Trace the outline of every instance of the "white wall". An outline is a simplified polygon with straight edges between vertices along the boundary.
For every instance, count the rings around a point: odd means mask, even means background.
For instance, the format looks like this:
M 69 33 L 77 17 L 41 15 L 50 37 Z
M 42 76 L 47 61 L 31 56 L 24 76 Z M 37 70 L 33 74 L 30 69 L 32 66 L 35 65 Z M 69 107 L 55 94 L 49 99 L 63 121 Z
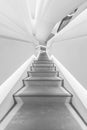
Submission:
M 22 41 L 22 43 L 18 41 L 15 41 L 6 39 L 0 38 L 0 84 L 2 84 L 12 73 L 16 71 L 16 69 L 22 65 L 33 53 L 34 55 L 34 48 L 32 44 L 33 43 L 23 43 Z
M 83 38 L 79 38 L 70 40 L 66 40 L 58 43 L 54 43 L 52 48 L 51 49 L 51 53 L 64 65 L 79 82 L 87 89 L 87 37 L 81 37 Z

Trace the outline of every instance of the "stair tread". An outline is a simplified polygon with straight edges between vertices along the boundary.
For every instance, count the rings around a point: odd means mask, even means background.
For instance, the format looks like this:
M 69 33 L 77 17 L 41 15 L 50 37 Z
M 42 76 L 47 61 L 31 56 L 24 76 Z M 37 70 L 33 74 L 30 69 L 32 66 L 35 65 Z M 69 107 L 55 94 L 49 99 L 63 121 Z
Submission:
M 19 109 L 15 115 L 12 119 L 8 125 L 5 130 L 82 130 L 81 126 L 80 125 L 76 119 L 75 120 L 74 114 L 72 114 L 68 108 L 64 103 L 60 104 L 56 102 L 52 101 L 51 102 L 47 101 L 45 104 L 44 100 L 42 103 L 42 100 L 36 101 L 36 100 L 32 102 L 32 100 L 30 99 L 28 104 L 26 104 L 24 103 L 20 109 Z M 14 115 L 13 112 L 12 114 Z
M 47 68 L 45 67 L 49 68 L 52 68 L 56 66 L 52 66 L 48 65 L 50 66 L 30 66 L 36 68 L 36 67 L 39 68 Z
M 37 64 L 43 63 L 45 64 L 52 63 L 54 62 L 51 60 L 46 60 L 42 61 L 44 60 L 41 60 L 37 61 L 39 60 L 34 60 L 33 64 L 34 63 L 39 63 Z
M 28 73 L 57 73 L 59 71 L 52 71 L 50 70 L 49 72 L 45 71 L 38 71 L 40 72 L 36 71 L 28 71 Z
M 38 62 L 33 62 L 33 64 L 44 64 L 42 65 L 47 64 L 55 64 L 52 62 L 45 62 L 47 63 L 43 62 L 43 63 L 36 61 Z
M 58 81 L 64 80 L 62 78 L 58 77 L 29 77 L 22 79 L 27 81 L 28 80 L 43 80 L 47 81 L 52 80 L 50 81 L 55 81 L 60 80 Z
M 33 64 L 55 64 L 52 62 L 47 62 L 49 63 L 45 62 L 47 63 L 43 62 L 44 63 L 38 62 L 40 63 L 36 62 L 33 62 Z
M 36 70 L 37 69 L 33 70 L 35 69 L 29 71 L 34 72 L 41 72 L 41 73 L 45 72 L 49 73 L 50 72 L 56 72 L 56 70 L 54 69 L 50 70 L 52 69 L 42 69 L 38 70 L 40 69 Z
M 49 64 L 37 64 L 33 63 L 32 66 L 37 66 L 41 67 L 39 66 L 44 67 L 44 66 L 47 67 L 52 66 L 53 68 L 54 64 L 53 63 Z
M 54 88 L 55 87 L 48 88 L 50 87 L 39 88 L 41 87 L 34 87 L 30 88 L 32 87 L 29 88 L 25 87 L 23 88 L 18 92 L 14 95 L 17 96 L 60 96 L 67 97 L 71 97 L 71 94 L 62 87 Z
M 29 69 L 32 71 L 37 71 L 35 72 L 39 71 L 37 72 L 41 71 L 42 73 L 43 71 L 47 72 L 52 71 L 56 71 L 56 68 L 54 67 L 50 68 L 49 66 L 49 68 L 43 67 L 35 67 L 37 68 L 33 67 Z

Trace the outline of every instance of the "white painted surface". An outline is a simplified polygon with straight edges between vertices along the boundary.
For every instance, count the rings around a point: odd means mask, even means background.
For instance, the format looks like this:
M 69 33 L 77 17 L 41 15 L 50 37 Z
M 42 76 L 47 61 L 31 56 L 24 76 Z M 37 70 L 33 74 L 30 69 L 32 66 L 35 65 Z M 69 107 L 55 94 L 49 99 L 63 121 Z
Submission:
M 25 77 L 27 73 L 28 67 L 30 66 L 31 62 L 35 57 L 33 54 L 20 68 L 16 70 L 16 72 L 11 75 L 0 87 L 0 120 L 4 119 L 3 118 L 12 107 L 14 105 L 13 94 L 18 90 L 23 87 L 23 84 L 22 79 L 25 78 Z
M 67 40 L 65 41 L 54 43 L 52 47 L 50 47 L 50 50 L 49 50 L 51 54 L 52 54 L 66 67 L 69 71 L 79 82 L 79 83 L 83 85 L 86 90 L 87 88 L 87 37 L 79 37 L 81 38 Z
M 64 87 L 73 94 L 72 102 L 74 106 L 83 118 L 85 121 L 86 123 L 87 121 L 87 91 L 84 87 L 84 86 L 81 85 L 75 78 L 62 64 L 52 55 L 52 57 L 51 57 L 55 63 L 57 65 L 60 72 L 60 76 L 62 73 L 62 76 L 64 80 Z
M 72 88 L 79 98 L 84 105 L 84 106 L 87 110 L 87 90 L 83 87 L 85 86 L 83 86 L 75 79 L 76 78 L 72 76 L 74 75 L 70 75 L 72 74 L 59 62 L 53 55 L 52 58 L 54 61 L 58 66 L 60 70 L 66 79 L 69 83 Z
M 42 42 L 46 40 L 46 39 L 49 35 L 51 32 L 53 28 L 56 24 L 58 22 L 64 17 L 68 14 L 73 10 L 78 7 L 85 2 L 87 1 L 85 0 L 65 0 L 67 1 L 61 0 L 18 0 L 6 0 L 8 1 L 2 0 L 0 2 L 0 35 L 9 36 L 16 38 L 18 38 L 24 40 L 30 40 L 30 41 L 35 43 L 39 41 L 38 40 Z
M 20 78 L 24 72 L 31 62 L 34 57 L 34 55 L 30 57 L 20 68 L 16 70 L 16 72 L 11 75 L 0 87 L 0 105 L 6 97 L 7 95 L 11 90 Z
M 1 122 L 0 126 L 0 130 L 4 130 L 9 123 L 18 111 L 21 107 L 23 104 L 22 100 L 20 98 L 18 99 L 17 97 L 17 104 L 16 105 L 6 117 L 3 122 Z
M 71 106 L 72 105 L 67 104 L 66 105 L 68 109 L 75 119 L 79 124 L 81 126 L 82 130 L 87 130 L 87 127 L 81 119 L 74 110 Z
M 74 39 L 80 37 L 87 36 L 87 9 L 85 9 L 85 10 L 80 13 L 82 14 L 80 14 L 74 19 L 58 33 L 56 33 L 54 37 L 48 42 L 49 46 L 51 45 L 49 44 L 52 44 L 56 42 L 56 44 L 59 42 L 71 39 Z M 87 2 L 86 4 L 83 5 L 86 6 L 87 6 Z
M 0 37 L 0 85 L 8 79 L 6 78 L 9 78 L 22 64 L 30 57 L 34 54 L 35 49 L 33 44 L 32 43 L 28 43 L 15 40 L 14 40 L 3 38 Z

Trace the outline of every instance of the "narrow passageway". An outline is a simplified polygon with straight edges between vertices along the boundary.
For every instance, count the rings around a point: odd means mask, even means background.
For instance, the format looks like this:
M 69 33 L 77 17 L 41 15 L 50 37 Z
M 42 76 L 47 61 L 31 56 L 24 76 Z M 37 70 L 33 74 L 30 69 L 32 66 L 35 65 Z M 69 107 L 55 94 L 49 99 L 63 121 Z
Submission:
M 54 63 L 50 60 L 46 51 L 44 51 L 40 53 L 37 59 L 38 60 L 34 60 L 31 66 L 29 71 L 27 73 L 28 75 L 29 76 L 24 79 L 23 78 L 24 86 L 24 87 L 14 95 L 16 102 L 20 97 L 23 102 L 23 104 L 22 106 L 16 114 L 9 123 L 5 130 L 82 130 L 80 126 L 74 117 L 70 112 L 67 106 L 70 102 L 70 99 L 73 98 L 71 94 L 67 91 L 64 89 L 63 84 L 62 85 L 63 79 L 59 76 L 59 72 L 56 69 L 56 67 Z

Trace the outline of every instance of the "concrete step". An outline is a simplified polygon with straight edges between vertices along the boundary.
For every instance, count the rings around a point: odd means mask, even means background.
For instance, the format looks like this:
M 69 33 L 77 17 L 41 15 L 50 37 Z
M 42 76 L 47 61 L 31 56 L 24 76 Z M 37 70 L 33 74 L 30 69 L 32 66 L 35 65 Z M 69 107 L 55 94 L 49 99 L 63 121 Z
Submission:
M 47 67 L 52 66 L 53 68 L 54 64 L 55 63 L 50 63 L 46 64 L 48 63 L 44 64 L 42 64 L 38 63 L 40 64 L 36 63 L 32 63 L 32 66 L 34 66 L 38 67 L 36 66 L 41 67 L 45 67 L 46 66 Z
M 72 95 L 62 87 L 55 87 L 57 88 L 51 87 L 50 88 L 47 86 L 43 87 L 37 86 L 33 87 L 35 86 L 31 87 L 24 87 L 20 90 L 14 95 L 15 98 L 20 97 L 21 97 L 21 98 L 23 102 L 28 104 L 31 100 L 38 103 L 40 102 L 44 102 L 42 101 L 46 102 L 44 103 L 49 102 L 66 103 L 66 102 L 69 103 L 71 101 Z
M 27 73 L 29 78 L 29 76 L 36 77 L 52 77 L 59 76 L 59 72 L 57 71 L 52 71 L 46 72 L 48 71 L 44 72 L 46 71 L 40 72 L 28 71 Z
M 40 54 L 38 58 L 38 60 L 49 60 L 49 58 L 47 54 L 42 54 L 44 55 Z
M 30 98 L 30 97 L 28 98 L 24 97 L 23 99 L 24 103 L 20 109 L 17 112 L 8 125 L 5 130 L 82 130 L 81 126 L 80 125 L 77 121 L 74 116 L 69 110 L 65 104 L 63 103 L 58 102 L 58 98 L 48 98 L 50 99 L 38 97 Z M 27 101 L 28 103 L 28 104 L 26 103 Z
M 51 66 L 39 67 L 37 66 L 33 67 L 35 66 L 30 66 L 30 71 L 36 71 L 40 72 L 43 71 L 47 72 L 52 71 L 56 71 L 56 67 L 55 66 Z
M 35 87 L 24 87 L 13 96 L 18 97 L 59 97 L 57 98 L 62 97 L 60 98 L 64 97 L 64 99 L 68 97 L 72 97 L 72 95 L 62 87 L 56 87 L 58 88 L 52 87 L 48 88 L 50 87 L 43 87 L 37 86 Z
M 82 130 L 81 126 L 80 125 L 77 121 L 74 116 L 69 110 L 65 104 L 63 103 L 58 102 L 58 98 L 51 98 L 47 99 L 47 98 L 36 97 L 30 98 L 24 97 L 23 99 L 24 103 L 20 109 L 17 112 L 8 125 L 5 130 Z M 27 103 L 28 101 L 28 105 Z
M 53 61 L 51 60 L 46 61 L 48 60 L 44 61 L 46 60 L 42 61 L 44 60 L 37 61 L 39 60 L 34 60 L 33 64 L 34 63 L 41 64 L 46 64 L 53 63 Z
M 40 102 L 40 105 L 42 101 L 42 104 L 46 103 L 50 102 L 48 103 L 55 102 L 58 104 L 59 102 L 59 104 L 62 103 L 62 104 L 69 103 L 71 98 L 70 96 L 64 95 L 62 96 L 58 95 L 54 96 L 56 95 L 19 95 L 21 96 L 16 96 L 15 98 L 17 101 L 17 97 L 21 97 L 21 100 L 24 102 L 22 103 L 29 104 L 30 102 L 35 103 L 38 105 Z
M 35 86 L 46 87 L 44 86 L 53 87 L 61 87 L 63 83 L 63 80 L 61 78 L 57 77 L 53 78 L 55 77 L 30 77 L 26 78 L 23 80 L 26 87 L 30 87 L 31 85 L 31 87 Z
M 55 67 L 55 68 L 57 67 L 53 65 L 49 65 L 49 67 L 46 63 L 46 65 L 41 65 L 43 66 L 37 65 L 38 66 L 33 66 L 31 67 L 38 68 L 51 68 Z
M 47 57 L 38 57 L 37 61 L 38 60 L 39 61 L 43 60 L 44 61 L 48 61 L 50 59 Z
M 39 57 L 48 57 L 48 56 L 47 52 L 41 52 L 39 55 Z

